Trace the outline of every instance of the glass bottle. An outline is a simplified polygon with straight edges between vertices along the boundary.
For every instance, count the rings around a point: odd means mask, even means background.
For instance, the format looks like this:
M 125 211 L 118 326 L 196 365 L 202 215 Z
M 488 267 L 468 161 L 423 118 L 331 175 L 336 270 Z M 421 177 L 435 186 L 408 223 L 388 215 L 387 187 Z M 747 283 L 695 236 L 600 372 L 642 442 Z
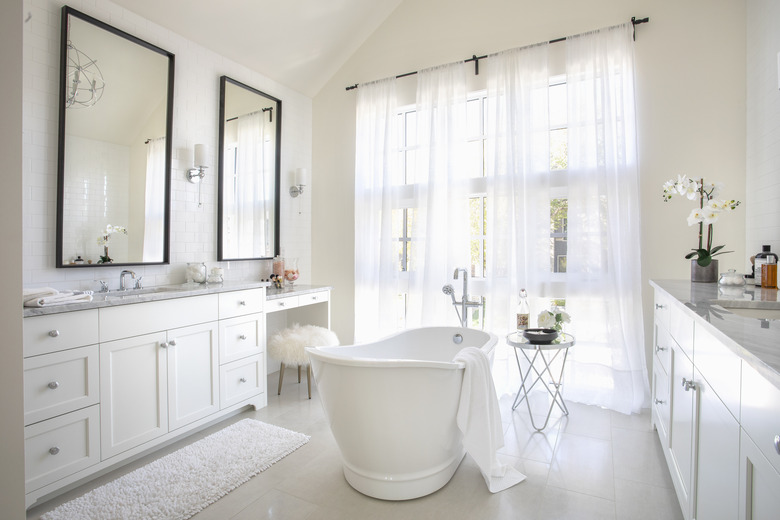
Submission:
M 775 257 L 770 254 L 767 258 L 767 260 L 762 266 L 762 275 L 761 279 L 763 288 L 777 289 L 777 263 Z
M 755 286 L 762 286 L 762 273 L 763 271 L 762 266 L 767 263 L 769 258 L 773 258 L 775 265 L 778 261 L 778 257 L 775 253 L 771 252 L 771 245 L 762 245 L 762 252 L 755 255 L 754 264 L 754 282 Z
M 528 329 L 530 320 L 530 308 L 527 299 L 527 293 L 525 289 L 521 289 L 519 296 L 519 300 L 516 309 L 516 326 L 518 331 L 523 331 Z

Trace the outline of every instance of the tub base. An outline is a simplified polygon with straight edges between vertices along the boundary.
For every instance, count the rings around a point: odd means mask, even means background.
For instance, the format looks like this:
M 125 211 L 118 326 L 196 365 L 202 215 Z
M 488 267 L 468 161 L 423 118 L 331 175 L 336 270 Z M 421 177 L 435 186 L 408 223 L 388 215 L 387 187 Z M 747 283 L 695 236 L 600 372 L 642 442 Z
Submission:
M 351 468 L 344 463 L 343 469 L 344 475 L 348 483 L 355 489 L 363 494 L 378 499 L 396 501 L 415 499 L 432 493 L 440 489 L 450 481 L 465 455 L 465 449 L 461 449 L 460 454 L 455 456 L 451 461 L 438 468 L 424 474 L 400 475 L 391 477 L 367 474 L 355 468 Z

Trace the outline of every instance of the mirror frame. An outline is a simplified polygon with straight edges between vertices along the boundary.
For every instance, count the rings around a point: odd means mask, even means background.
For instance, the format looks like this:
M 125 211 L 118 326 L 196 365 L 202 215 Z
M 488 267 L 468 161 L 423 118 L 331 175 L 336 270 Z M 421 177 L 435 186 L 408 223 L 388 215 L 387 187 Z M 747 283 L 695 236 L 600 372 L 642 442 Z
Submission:
M 217 261 L 233 261 L 270 259 L 280 254 L 280 198 L 281 164 L 281 135 L 282 101 L 277 98 L 224 75 L 220 79 L 219 126 L 218 183 L 218 208 L 217 231 Z M 277 106 L 275 117 L 276 117 L 275 167 L 274 220 L 274 249 L 271 256 L 247 258 L 225 258 L 223 248 L 224 200 L 224 166 L 225 126 L 225 99 L 227 83 L 247 90 L 275 102 Z
M 66 5 L 62 7 L 61 16 L 59 91 L 58 151 L 57 162 L 57 204 L 56 227 L 56 245 L 55 260 L 57 268 L 102 267 L 113 267 L 135 265 L 160 265 L 169 264 L 170 238 L 171 178 L 172 153 L 174 84 L 175 60 L 174 54 Z M 168 67 L 165 134 L 166 140 L 164 218 L 163 227 L 163 259 L 158 262 L 142 262 L 94 264 L 66 264 L 63 259 L 64 199 L 65 171 L 65 153 L 66 105 L 65 101 L 67 85 L 67 47 L 69 27 L 68 20 L 70 16 L 74 17 L 100 28 L 116 36 L 123 38 L 168 58 Z

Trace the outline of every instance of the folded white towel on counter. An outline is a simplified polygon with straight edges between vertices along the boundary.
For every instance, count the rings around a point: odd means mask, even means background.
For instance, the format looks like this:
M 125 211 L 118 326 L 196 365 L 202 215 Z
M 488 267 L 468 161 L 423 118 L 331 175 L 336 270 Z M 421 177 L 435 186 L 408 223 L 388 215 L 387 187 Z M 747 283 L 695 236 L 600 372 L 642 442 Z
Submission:
M 453 361 L 465 363 L 465 368 L 456 420 L 458 427 L 463 434 L 463 443 L 466 450 L 476 462 L 490 491 L 494 493 L 508 488 L 525 480 L 526 476 L 511 466 L 501 463 L 497 457 L 497 451 L 504 446 L 503 430 L 497 396 L 491 375 L 489 359 L 482 349 L 475 347 L 463 348 L 455 357 Z
M 52 296 L 59 294 L 59 291 L 53 288 L 47 287 L 43 287 L 41 288 L 27 288 L 23 289 L 23 303 L 33 299 L 42 298 Z
M 39 307 L 91 302 L 93 291 L 74 291 L 70 292 L 57 292 L 56 294 L 42 297 L 32 298 L 24 302 L 24 307 Z

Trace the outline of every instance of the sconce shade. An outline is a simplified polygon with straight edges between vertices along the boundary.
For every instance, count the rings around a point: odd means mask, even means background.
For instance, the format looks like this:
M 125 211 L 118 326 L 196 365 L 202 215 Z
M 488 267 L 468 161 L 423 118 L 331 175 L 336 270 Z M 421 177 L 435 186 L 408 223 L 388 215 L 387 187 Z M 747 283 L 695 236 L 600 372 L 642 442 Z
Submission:
M 198 167 L 206 165 L 206 153 L 204 144 L 194 144 L 194 166 Z
M 308 173 L 306 168 L 298 168 L 294 171 L 293 178 L 293 185 L 298 186 L 304 186 L 308 185 Z

